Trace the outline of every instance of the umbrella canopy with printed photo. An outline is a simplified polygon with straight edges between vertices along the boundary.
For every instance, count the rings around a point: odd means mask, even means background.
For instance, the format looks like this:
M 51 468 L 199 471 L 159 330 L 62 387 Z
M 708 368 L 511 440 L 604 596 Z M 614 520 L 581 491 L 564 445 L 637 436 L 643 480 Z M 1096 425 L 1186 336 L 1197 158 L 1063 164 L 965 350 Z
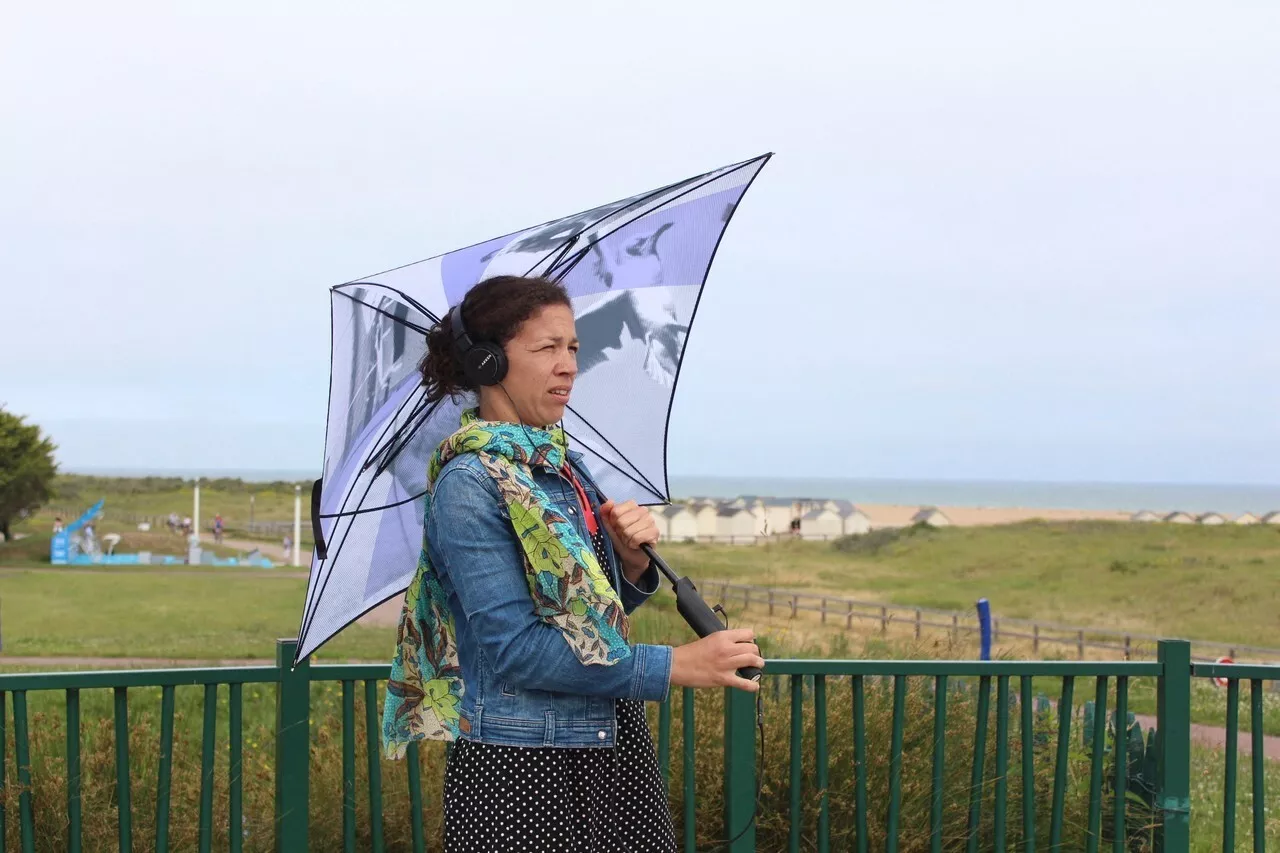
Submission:
M 297 652 L 299 661 L 375 606 L 404 591 L 414 576 L 422 543 L 428 460 L 441 441 L 457 429 L 466 400 L 427 403 L 417 366 L 425 353 L 425 334 L 479 281 L 498 274 L 539 275 L 561 282 L 571 299 L 580 346 L 573 399 L 562 421 L 572 449 L 578 450 L 604 493 L 616 500 L 652 504 L 669 502 L 666 462 L 667 424 L 689 330 L 716 250 L 739 201 L 770 156 L 765 155 L 644 193 L 331 289 L 331 375 L 323 476 L 313 493 L 312 520 L 316 540 Z

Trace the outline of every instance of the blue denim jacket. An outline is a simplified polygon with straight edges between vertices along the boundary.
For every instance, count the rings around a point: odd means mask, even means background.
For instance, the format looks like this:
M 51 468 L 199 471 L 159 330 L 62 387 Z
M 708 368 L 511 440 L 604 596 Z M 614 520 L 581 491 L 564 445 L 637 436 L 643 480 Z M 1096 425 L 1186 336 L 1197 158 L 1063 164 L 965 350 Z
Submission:
M 462 736 L 475 741 L 516 746 L 613 747 L 616 741 L 615 698 L 662 701 L 668 694 L 672 653 L 670 646 L 631 644 L 631 656 L 610 666 L 581 664 L 558 630 L 535 617 L 522 554 L 497 487 L 475 454 L 462 454 L 445 465 L 436 480 L 426 530 L 430 560 L 438 571 L 454 622 L 464 690 L 460 711 Z M 657 570 L 651 565 L 636 587 L 625 578 L 607 536 L 608 565 L 604 566 L 628 614 L 643 603 L 660 586 Z M 573 487 L 563 476 L 547 469 L 534 469 L 534 479 L 577 525 L 579 534 L 589 543 L 589 535 Z M 569 457 L 595 512 L 600 502 L 598 490 L 575 452 Z

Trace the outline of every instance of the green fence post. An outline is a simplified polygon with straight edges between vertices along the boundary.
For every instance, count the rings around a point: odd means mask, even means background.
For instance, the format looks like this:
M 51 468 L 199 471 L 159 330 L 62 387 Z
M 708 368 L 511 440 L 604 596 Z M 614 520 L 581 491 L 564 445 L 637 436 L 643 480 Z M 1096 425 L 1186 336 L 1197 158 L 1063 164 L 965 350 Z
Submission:
M 309 661 L 305 660 L 293 668 L 297 647 L 296 639 L 280 639 L 276 647 L 276 665 L 280 678 L 276 698 L 275 793 L 275 850 L 279 853 L 309 850 L 308 836 L 310 729 L 310 684 Z
M 1179 640 L 1161 640 L 1158 644 L 1158 660 L 1164 669 L 1158 681 L 1157 704 L 1157 723 L 1159 747 L 1157 769 L 1157 807 L 1160 813 L 1160 824 L 1157 828 L 1157 852 L 1162 853 L 1188 853 L 1190 848 L 1189 831 L 1190 804 L 1191 672 L 1190 643 Z
M 724 724 L 725 761 L 724 770 L 725 829 L 728 853 L 755 853 L 755 815 L 757 776 L 755 751 L 756 695 L 736 688 L 726 688 Z

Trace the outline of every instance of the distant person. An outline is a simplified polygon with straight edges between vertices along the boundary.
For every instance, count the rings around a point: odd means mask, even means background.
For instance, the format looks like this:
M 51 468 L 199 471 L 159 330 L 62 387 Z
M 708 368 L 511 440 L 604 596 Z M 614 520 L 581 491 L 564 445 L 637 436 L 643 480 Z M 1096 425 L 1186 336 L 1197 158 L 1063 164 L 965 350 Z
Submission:
M 176 513 L 171 512 L 168 517 L 167 522 L 171 534 L 177 534 L 179 521 L 178 517 Z
M 223 536 L 223 520 L 220 514 L 216 514 L 214 519 L 213 530 L 214 540 L 216 544 L 221 544 Z
M 286 534 L 283 539 L 283 545 L 284 557 L 287 561 L 291 556 L 292 550 L 292 541 L 290 536 Z
M 62 519 L 60 516 L 56 516 L 53 523 L 53 533 L 56 534 L 64 531 L 64 524 Z
M 190 536 L 193 532 L 192 528 L 193 524 L 192 518 L 188 516 L 184 516 L 182 523 L 182 528 L 185 535 Z

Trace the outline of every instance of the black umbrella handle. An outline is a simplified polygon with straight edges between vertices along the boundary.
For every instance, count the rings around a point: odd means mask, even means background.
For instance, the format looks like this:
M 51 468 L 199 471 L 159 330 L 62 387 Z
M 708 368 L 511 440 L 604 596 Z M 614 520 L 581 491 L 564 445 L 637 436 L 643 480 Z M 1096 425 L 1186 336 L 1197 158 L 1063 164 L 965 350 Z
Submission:
M 726 626 L 701 596 L 695 585 L 689 578 L 678 576 L 650 544 L 645 544 L 640 547 L 664 576 L 671 582 L 676 595 L 677 609 L 680 614 L 700 638 L 708 636 L 716 632 L 726 630 Z M 738 676 L 751 681 L 759 682 L 763 674 L 759 668 L 752 666 L 737 670 Z

